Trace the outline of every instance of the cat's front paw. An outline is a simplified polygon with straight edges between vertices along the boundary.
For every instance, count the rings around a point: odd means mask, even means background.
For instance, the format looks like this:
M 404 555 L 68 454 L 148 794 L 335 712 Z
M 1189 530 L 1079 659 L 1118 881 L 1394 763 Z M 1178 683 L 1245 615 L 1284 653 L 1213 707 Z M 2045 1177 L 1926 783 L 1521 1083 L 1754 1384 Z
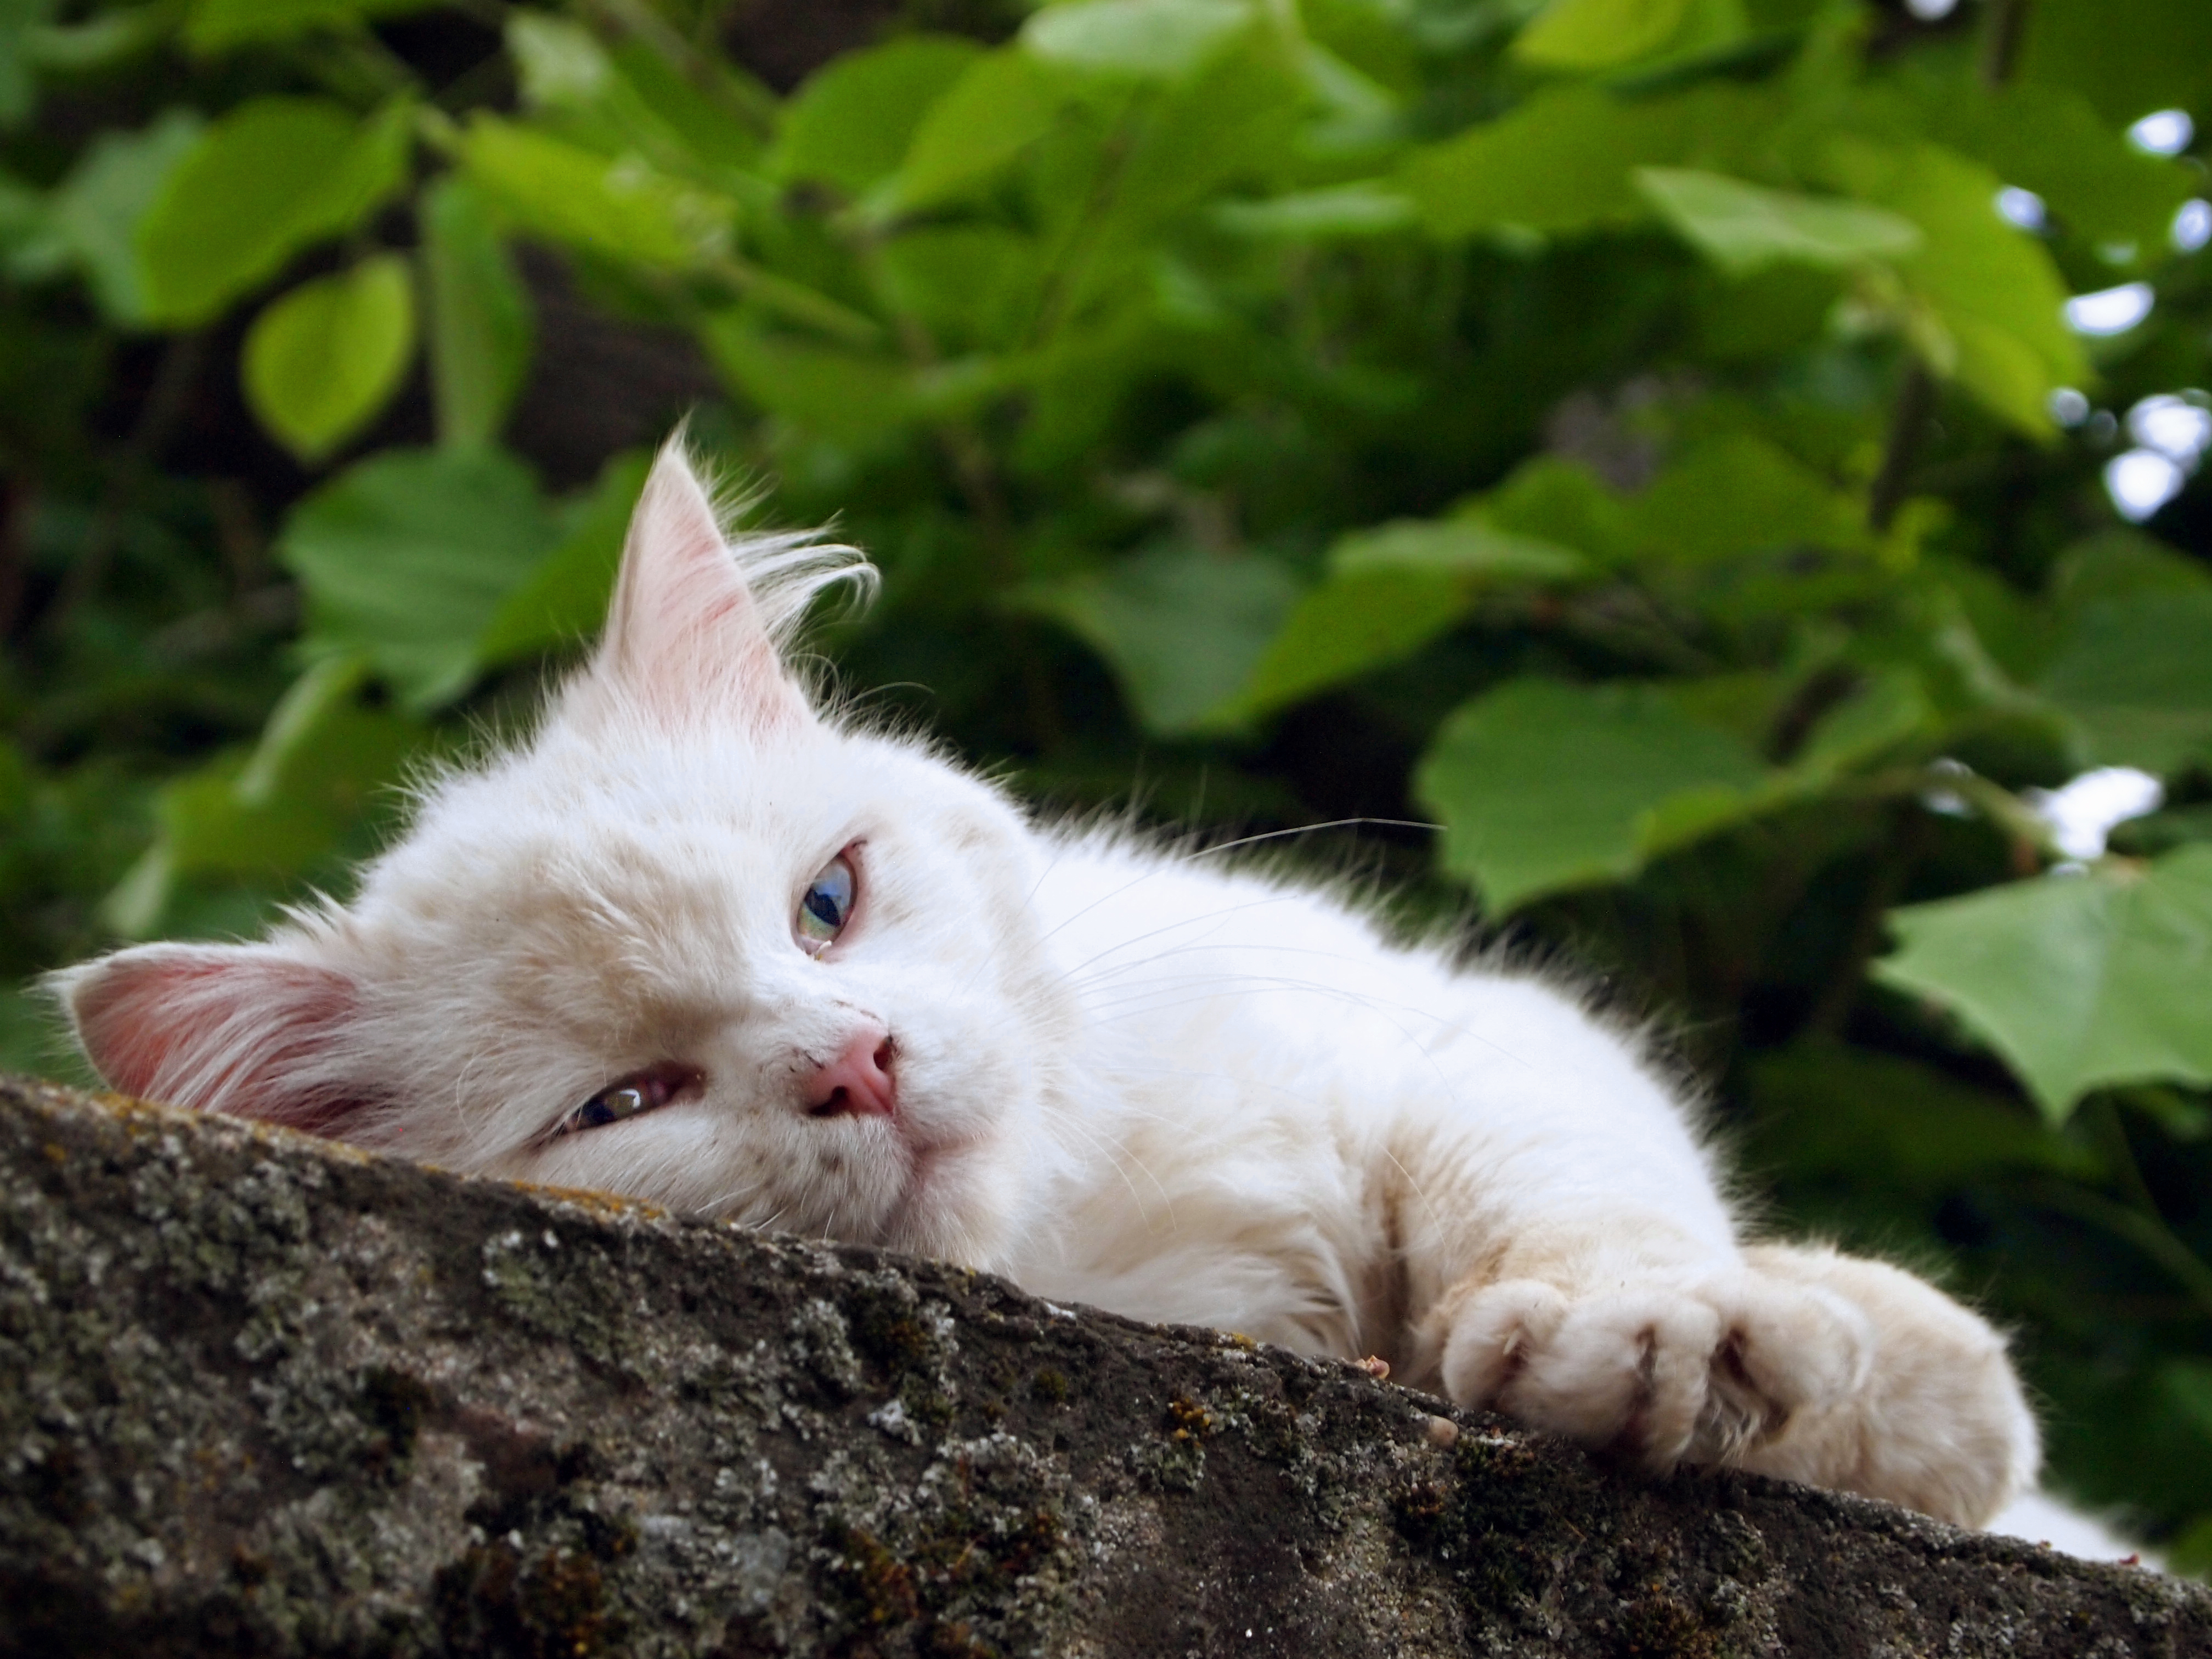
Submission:
M 1570 1291 L 1535 1279 L 1511 1279 L 1468 1289 L 1450 1311 L 1441 1363 L 1444 1390 L 1459 1404 L 1485 1407 L 1661 1471 L 1680 1462 L 1734 1462 L 1781 1433 L 1796 1413 L 1838 1402 L 1863 1382 L 1874 1341 L 1867 1319 L 1851 1303 L 1821 1288 L 1778 1283 L 1749 1269 L 1630 1279 L 1595 1290 Z

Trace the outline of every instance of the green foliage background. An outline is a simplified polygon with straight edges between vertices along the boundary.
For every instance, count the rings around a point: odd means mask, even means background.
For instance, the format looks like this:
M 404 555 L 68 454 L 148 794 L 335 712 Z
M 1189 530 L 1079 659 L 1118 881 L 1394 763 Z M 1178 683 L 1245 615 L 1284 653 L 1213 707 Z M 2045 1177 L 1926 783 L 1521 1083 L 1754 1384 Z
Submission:
M 60 1069 L 28 975 L 122 939 L 244 931 L 377 844 L 409 761 L 513 720 L 596 625 L 648 435 L 690 407 L 702 446 L 759 487 L 763 522 L 836 525 L 883 566 L 881 604 L 820 636 L 852 690 L 926 720 L 1041 800 L 1269 833 L 1379 866 L 1413 925 L 1458 911 L 1589 967 L 1624 1006 L 1668 1012 L 1778 1219 L 1920 1262 L 2008 1318 L 2048 1410 L 2056 1482 L 2207 1568 L 2212 1558 L 2212 493 L 2197 485 L 2130 529 L 2099 483 L 2138 399 L 2212 386 L 2209 257 L 2173 228 L 2208 192 L 2203 161 L 2130 141 L 2139 117 L 2179 108 L 2212 127 L 2212 11 L 2199 0 L 1972 0 L 1936 20 L 1873 0 L 1132 0 L 905 9 L 783 91 L 745 67 L 763 24 L 715 1 L 0 0 L 0 609 L 9 739 L 0 750 L 0 1055 Z M 2081 868 L 2022 793 L 2110 763 L 2157 774 L 2169 800 Z M 2136 326 L 2090 337 L 2067 326 L 2065 299 L 2135 282 L 2154 302 Z M 569 369 L 611 339 L 630 355 L 588 384 Z M 2004 186 L 2040 199 L 2033 229 L 1996 211 Z

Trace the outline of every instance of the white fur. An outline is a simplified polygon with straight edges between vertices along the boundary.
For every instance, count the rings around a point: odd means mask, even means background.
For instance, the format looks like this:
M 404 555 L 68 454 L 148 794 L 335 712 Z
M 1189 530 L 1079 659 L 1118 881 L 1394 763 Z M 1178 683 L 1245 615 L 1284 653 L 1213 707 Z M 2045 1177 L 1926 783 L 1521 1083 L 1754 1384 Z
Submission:
M 1680 1460 L 1729 1462 L 1892 1498 L 1964 1523 L 1984 1521 L 2033 1478 L 2037 1434 L 1996 1334 L 1974 1315 L 1897 1270 L 1814 1249 L 1746 1246 L 1680 1097 L 1636 1044 L 1541 977 L 1389 945 L 1355 905 L 1285 876 L 1105 830 L 1040 830 L 1006 796 L 919 742 L 817 714 L 772 643 L 833 568 L 788 541 L 725 548 L 707 501 L 672 447 L 640 506 L 606 641 L 526 746 L 427 787 L 405 838 L 366 869 L 354 902 L 298 916 L 260 945 L 141 947 L 58 976 L 89 1054 L 118 1087 L 302 1123 L 454 1168 L 629 1193 L 678 1210 L 939 1255 L 1010 1274 L 1036 1291 L 1146 1318 L 1221 1326 L 1319 1353 L 1385 1356 L 1400 1378 L 1666 1467 Z M 896 1116 L 809 1114 L 805 1081 L 863 1030 L 880 1026 L 896 1043 Z M 694 1067 L 702 1090 L 627 1121 L 554 1137 L 564 1115 L 618 1078 L 663 1060 Z M 811 878 L 850 847 L 862 895 L 850 927 L 818 960 L 796 945 L 793 915 Z

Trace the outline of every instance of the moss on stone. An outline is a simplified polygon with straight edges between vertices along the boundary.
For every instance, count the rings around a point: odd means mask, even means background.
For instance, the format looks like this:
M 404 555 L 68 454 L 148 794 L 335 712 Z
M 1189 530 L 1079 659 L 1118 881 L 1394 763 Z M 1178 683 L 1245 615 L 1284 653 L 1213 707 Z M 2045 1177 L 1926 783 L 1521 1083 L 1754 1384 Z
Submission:
M 1546 1438 L 1246 1339 L 1056 1310 L 984 1274 L 687 1222 L 605 1196 L 463 1180 L 276 1131 L 26 1084 L 0 1086 L 0 1655 L 755 1656 L 1653 1654 L 1683 1659 L 1787 1653 L 2169 1654 L 2212 1650 L 2212 1598 L 2197 1588 L 1952 1530 L 1882 1506 L 1737 1476 L 1634 1480 Z M 1440 1413 L 1461 1430 L 1448 1449 L 1431 1427 Z

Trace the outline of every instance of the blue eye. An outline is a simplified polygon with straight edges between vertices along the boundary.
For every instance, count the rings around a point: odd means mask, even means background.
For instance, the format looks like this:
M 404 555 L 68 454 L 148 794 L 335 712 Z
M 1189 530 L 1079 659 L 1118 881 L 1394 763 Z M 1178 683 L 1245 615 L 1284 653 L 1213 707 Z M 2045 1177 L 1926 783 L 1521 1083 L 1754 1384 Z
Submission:
M 696 1068 L 666 1061 L 612 1084 L 570 1113 L 552 1131 L 556 1137 L 611 1124 L 644 1113 L 696 1089 L 703 1079 Z
M 815 877 L 802 896 L 794 923 L 794 935 L 799 945 L 810 954 L 818 954 L 838 937 L 851 918 L 856 891 L 856 873 L 848 856 L 841 854 Z

